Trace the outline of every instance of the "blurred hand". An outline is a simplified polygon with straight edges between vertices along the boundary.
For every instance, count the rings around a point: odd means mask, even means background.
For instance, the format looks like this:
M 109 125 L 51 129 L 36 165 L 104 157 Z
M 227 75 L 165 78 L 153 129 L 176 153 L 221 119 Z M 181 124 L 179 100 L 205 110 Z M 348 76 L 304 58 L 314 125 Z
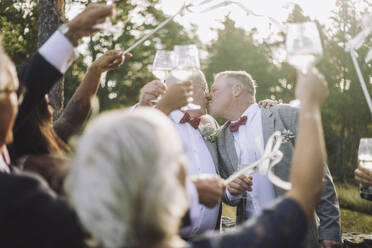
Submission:
M 207 174 L 203 174 L 203 175 L 192 176 L 188 178 L 194 183 L 194 184 L 198 192 L 199 200 L 199 202 L 209 208 L 213 208 L 215 206 L 221 201 L 225 188 L 224 180 L 218 176 L 214 175 Z
M 372 186 L 372 170 L 370 170 L 359 165 L 357 169 L 354 171 L 355 177 L 356 180 L 364 186 L 362 187 L 366 187 Z
M 229 184 L 228 184 L 227 188 L 231 195 L 238 195 L 242 194 L 246 191 L 252 191 L 252 187 L 253 183 L 252 180 L 252 176 L 247 177 L 243 175 L 241 175 Z
M 265 99 L 266 100 L 262 100 L 257 103 L 264 108 L 270 108 L 278 104 L 278 101 L 277 100 Z
M 340 248 L 342 247 L 342 243 L 338 241 L 332 240 L 324 240 L 320 241 L 320 248 Z
M 159 80 L 153 80 L 145 85 L 141 90 L 140 93 L 140 97 L 139 106 L 151 106 L 153 105 L 152 100 L 156 100 L 159 96 L 165 94 L 165 93 L 167 89 L 166 85 Z
M 301 104 L 306 103 L 314 104 L 320 107 L 324 102 L 328 95 L 328 90 L 327 83 L 324 78 L 322 74 L 320 74 L 316 68 L 312 68 L 307 74 L 302 73 L 299 69 L 297 72 L 297 77 L 296 98 L 300 100 Z
M 184 106 L 187 105 L 187 98 L 193 95 L 193 91 L 192 84 L 191 82 L 185 82 L 181 83 L 177 83 L 172 85 L 163 96 L 161 100 L 159 102 L 156 107 L 168 115 L 171 111 L 178 109 L 179 109 Z
M 97 24 L 104 23 L 107 17 L 113 18 L 114 14 L 114 5 L 98 4 L 90 4 L 86 9 L 77 16 L 69 23 L 67 25 L 69 28 L 69 30 L 66 34 L 66 36 L 71 42 L 74 46 L 77 46 L 78 42 L 82 37 L 89 36 L 94 33 L 101 30 L 93 27 Z
M 110 50 L 100 57 L 95 61 L 93 63 L 91 66 L 91 68 L 93 68 L 97 70 L 101 73 L 115 69 L 124 61 L 123 53 L 120 51 L 114 50 Z

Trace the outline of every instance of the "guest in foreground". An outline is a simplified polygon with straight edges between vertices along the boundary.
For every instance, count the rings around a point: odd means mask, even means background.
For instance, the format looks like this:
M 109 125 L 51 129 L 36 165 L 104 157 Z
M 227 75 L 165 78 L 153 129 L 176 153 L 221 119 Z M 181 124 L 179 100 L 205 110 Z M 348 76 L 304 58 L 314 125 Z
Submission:
M 104 114 L 89 125 L 78 146 L 76 157 L 67 181 L 69 197 L 82 223 L 99 245 L 106 248 L 117 247 L 257 247 L 298 247 L 305 237 L 307 226 L 313 216 L 313 212 L 322 192 L 326 157 L 320 110 L 328 91 L 324 79 L 315 70 L 305 75 L 300 74 L 296 93 L 301 102 L 297 140 L 292 164 L 291 177 L 292 188 L 276 205 L 263 211 L 260 216 L 229 233 L 223 234 L 212 233 L 189 243 L 182 241 L 178 235 L 180 220 L 188 206 L 185 188 L 185 155 L 172 122 L 158 111 L 150 109 L 140 109 L 130 112 L 113 112 Z

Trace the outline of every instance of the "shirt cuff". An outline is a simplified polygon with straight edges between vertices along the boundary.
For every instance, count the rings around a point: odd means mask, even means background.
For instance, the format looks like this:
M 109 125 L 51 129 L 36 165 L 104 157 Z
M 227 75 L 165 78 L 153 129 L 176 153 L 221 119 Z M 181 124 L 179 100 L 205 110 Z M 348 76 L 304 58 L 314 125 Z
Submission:
M 225 192 L 227 197 L 230 201 L 235 202 L 238 200 L 240 200 L 241 196 L 242 195 L 233 195 L 229 192 L 227 188 L 226 187 Z
M 63 74 L 65 73 L 70 66 L 78 56 L 72 44 L 62 33 L 57 30 L 41 47 L 39 50 L 39 54 L 47 61 Z
M 135 110 L 139 105 L 139 103 L 136 103 L 136 104 L 130 107 L 129 111 L 131 112 Z

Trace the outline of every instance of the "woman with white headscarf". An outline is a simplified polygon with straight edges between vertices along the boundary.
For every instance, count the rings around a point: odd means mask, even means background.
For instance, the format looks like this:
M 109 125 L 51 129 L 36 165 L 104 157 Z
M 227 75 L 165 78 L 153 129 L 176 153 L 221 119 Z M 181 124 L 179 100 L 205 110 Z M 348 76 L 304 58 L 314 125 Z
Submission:
M 279 201 L 271 208 L 266 210 L 257 218 L 248 222 L 231 232 L 223 234 L 211 233 L 187 243 L 178 236 L 180 221 L 188 206 L 185 190 L 185 158 L 180 141 L 170 120 L 158 111 L 151 109 L 139 109 L 133 112 L 117 111 L 104 114 L 91 123 L 79 143 L 75 160 L 67 182 L 67 189 L 70 200 L 78 215 L 82 224 L 99 246 L 106 248 L 142 247 L 150 248 L 201 247 L 286 247 L 299 247 L 306 233 L 306 228 L 321 194 L 323 186 L 324 164 L 326 157 L 320 114 L 320 108 L 327 95 L 326 83 L 316 70 L 305 75 L 300 73 L 296 93 L 301 103 L 299 129 L 292 166 L 291 177 L 292 188 L 285 197 Z

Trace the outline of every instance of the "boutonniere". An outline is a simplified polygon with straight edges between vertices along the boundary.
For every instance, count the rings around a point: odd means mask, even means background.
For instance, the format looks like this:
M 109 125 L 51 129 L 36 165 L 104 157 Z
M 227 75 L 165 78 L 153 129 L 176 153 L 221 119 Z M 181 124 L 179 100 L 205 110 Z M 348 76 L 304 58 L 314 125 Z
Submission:
M 290 140 L 294 140 L 295 136 L 292 131 L 288 130 L 289 129 L 284 129 L 281 133 L 281 135 L 283 139 L 282 143 L 284 143 L 282 144 L 292 141 Z
M 203 138 L 208 141 L 212 143 L 216 142 L 217 136 L 217 131 L 212 125 L 208 123 L 208 124 L 200 126 L 200 131 Z

